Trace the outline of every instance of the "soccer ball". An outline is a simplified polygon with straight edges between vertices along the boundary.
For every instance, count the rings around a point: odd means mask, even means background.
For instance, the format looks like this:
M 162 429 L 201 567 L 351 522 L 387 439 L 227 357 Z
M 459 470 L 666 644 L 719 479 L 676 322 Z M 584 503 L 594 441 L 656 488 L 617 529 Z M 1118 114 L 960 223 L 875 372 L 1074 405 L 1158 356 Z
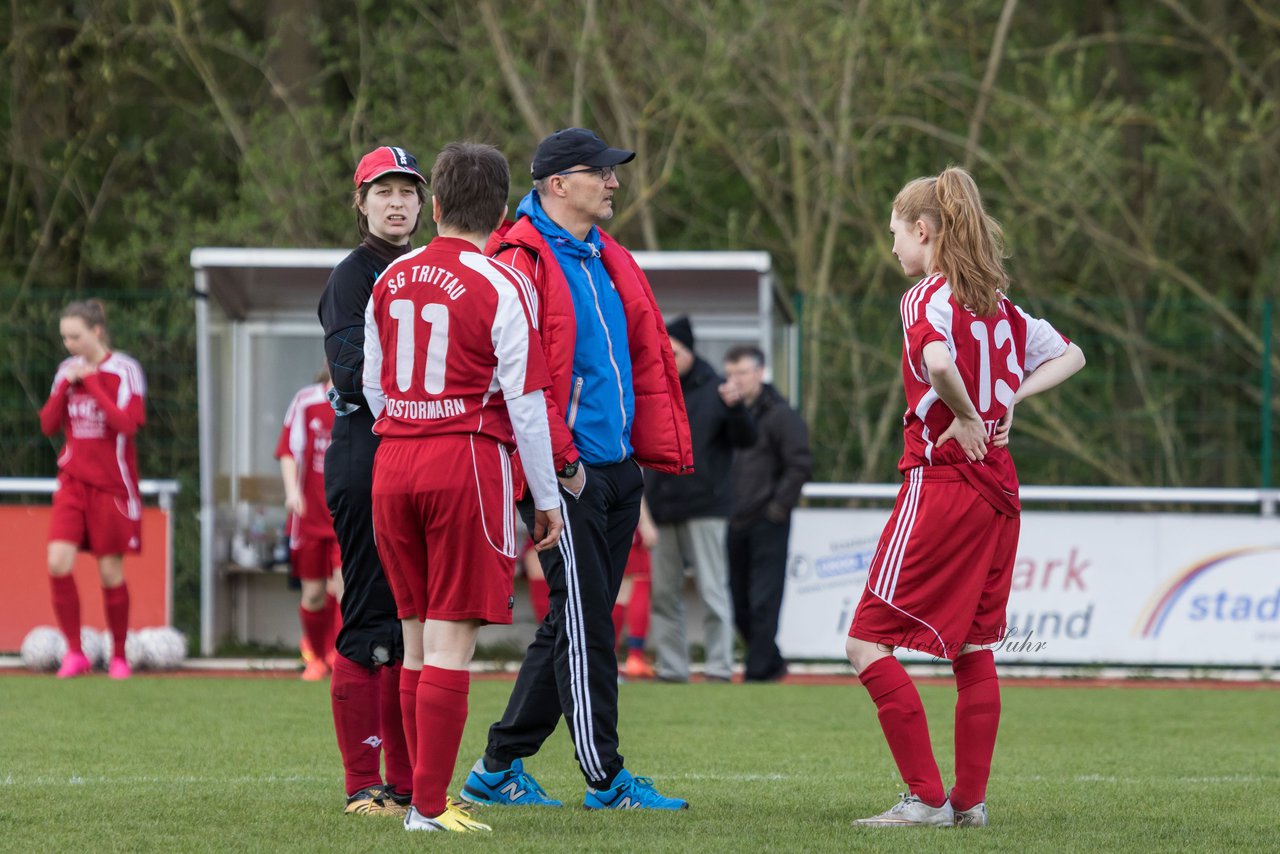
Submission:
M 62 634 L 58 629 L 48 626 L 37 626 L 28 633 L 21 644 L 20 652 L 21 660 L 27 669 L 38 672 L 56 671 L 67 649 L 67 645 Z
M 170 627 L 150 627 L 130 632 L 126 639 L 126 657 L 130 664 L 137 669 L 160 670 L 177 669 L 185 659 L 187 648 L 185 635 Z
M 89 627 L 81 627 L 81 644 L 83 653 L 95 668 L 102 669 L 106 667 L 112 648 L 109 632 L 101 632 Z

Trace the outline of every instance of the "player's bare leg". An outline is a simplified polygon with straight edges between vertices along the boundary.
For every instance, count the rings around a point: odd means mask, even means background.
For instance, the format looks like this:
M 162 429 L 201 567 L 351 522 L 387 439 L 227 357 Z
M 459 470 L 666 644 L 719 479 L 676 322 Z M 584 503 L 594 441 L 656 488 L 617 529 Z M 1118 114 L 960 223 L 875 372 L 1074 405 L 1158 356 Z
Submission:
M 901 665 L 893 655 L 891 646 L 851 637 L 846 640 L 846 652 L 861 681 L 876 705 L 878 718 L 896 764 L 909 789 L 899 804 L 878 815 L 856 821 L 854 826 L 950 826 L 954 820 L 952 810 L 943 790 L 940 774 L 931 748 L 926 717 L 917 689 Z

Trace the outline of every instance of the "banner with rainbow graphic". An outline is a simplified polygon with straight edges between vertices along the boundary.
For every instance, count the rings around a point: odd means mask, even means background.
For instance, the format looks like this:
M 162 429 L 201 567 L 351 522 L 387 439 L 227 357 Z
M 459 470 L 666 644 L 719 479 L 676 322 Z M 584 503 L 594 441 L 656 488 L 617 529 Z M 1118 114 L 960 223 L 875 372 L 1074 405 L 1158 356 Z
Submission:
M 1280 520 L 1253 516 L 1159 513 L 1067 513 L 1023 512 L 1021 538 L 1008 611 L 1008 634 L 995 648 L 998 661 L 1049 664 L 1165 664 L 1229 666 L 1280 666 Z M 788 658 L 840 659 L 849 622 L 861 592 L 887 510 L 802 509 L 794 517 L 779 644 Z M 926 656 L 903 654 L 904 660 L 927 660 Z

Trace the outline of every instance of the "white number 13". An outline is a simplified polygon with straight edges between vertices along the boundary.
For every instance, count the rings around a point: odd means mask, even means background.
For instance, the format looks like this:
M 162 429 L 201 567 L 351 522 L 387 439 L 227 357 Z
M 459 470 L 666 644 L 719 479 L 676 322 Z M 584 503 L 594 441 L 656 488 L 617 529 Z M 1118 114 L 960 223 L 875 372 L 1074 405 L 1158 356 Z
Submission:
M 988 326 L 980 321 L 973 322 L 970 327 L 971 336 L 979 343 L 978 411 L 984 414 L 990 411 L 992 395 L 1006 407 L 1011 404 L 1015 395 L 1015 390 L 1003 379 L 996 380 L 993 387 L 992 380 L 991 353 L 992 345 L 998 354 L 1006 343 L 1009 347 L 1005 366 L 1008 373 L 1020 381 L 1022 377 L 1022 369 L 1012 342 L 1013 336 L 1011 325 L 1007 320 L 1002 319 L 995 324 L 993 335 L 994 343 L 988 340 Z
M 449 335 L 449 318 L 447 306 L 437 303 L 428 303 L 422 307 L 420 316 L 430 327 L 423 384 L 425 392 L 429 394 L 440 394 L 445 388 L 445 372 Z M 415 351 L 415 306 L 411 299 L 395 299 L 389 303 L 389 314 L 396 322 L 396 344 L 395 349 L 396 381 L 399 391 L 406 392 L 412 383 Z

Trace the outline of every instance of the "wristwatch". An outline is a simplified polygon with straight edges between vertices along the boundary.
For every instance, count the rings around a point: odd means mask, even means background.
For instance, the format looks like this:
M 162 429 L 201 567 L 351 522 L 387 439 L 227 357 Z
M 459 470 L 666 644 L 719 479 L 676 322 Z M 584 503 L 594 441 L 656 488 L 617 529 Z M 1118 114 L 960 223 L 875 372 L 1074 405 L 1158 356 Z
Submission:
M 558 478 L 565 479 L 571 479 L 578 473 L 579 467 L 579 461 L 575 461 L 567 463 L 556 473 Z

